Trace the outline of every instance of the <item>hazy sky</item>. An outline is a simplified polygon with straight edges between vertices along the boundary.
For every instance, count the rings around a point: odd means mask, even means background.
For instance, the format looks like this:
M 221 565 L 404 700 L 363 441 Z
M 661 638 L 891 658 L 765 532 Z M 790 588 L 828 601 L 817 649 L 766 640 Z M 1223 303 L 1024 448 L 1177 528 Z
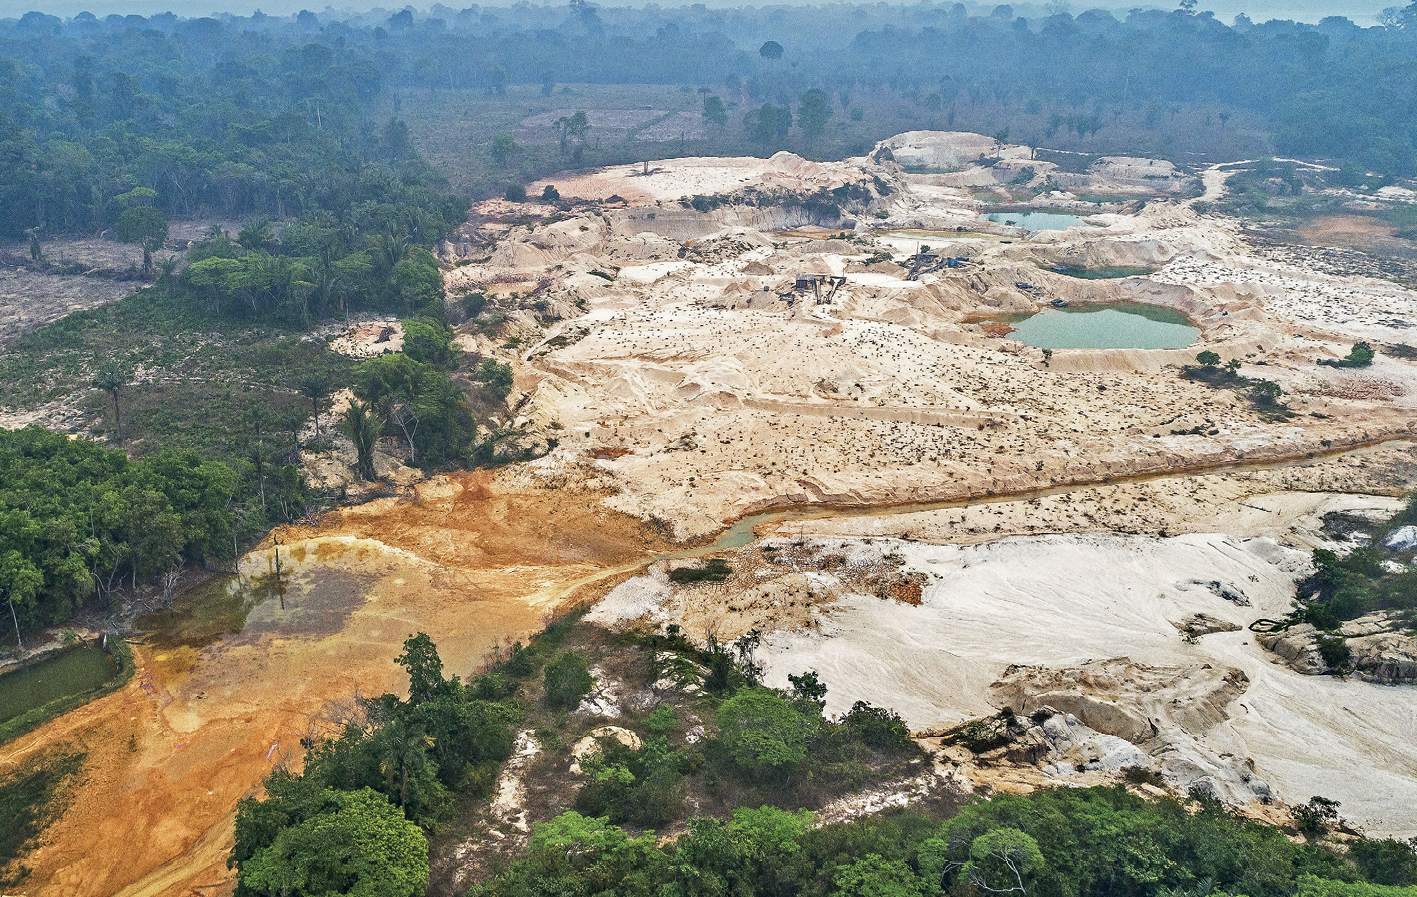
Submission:
M 101 17 L 114 13 L 149 15 L 170 10 L 184 17 L 202 16 L 218 11 L 247 15 L 257 9 L 273 15 L 290 15 L 306 7 L 321 12 L 328 0 L 160 0 L 0 0 L 0 17 L 15 17 L 33 9 L 69 18 L 83 10 Z M 1361 25 L 1372 25 L 1384 7 L 1405 4 L 1404 0 L 1215 0 L 1201 0 L 1198 9 L 1214 11 L 1217 17 L 1229 24 L 1238 13 L 1244 13 L 1257 21 L 1278 18 L 1315 22 L 1326 16 L 1337 15 L 1346 16 Z M 1090 3 L 1072 2 L 1071 9 L 1074 14 L 1096 7 L 1124 10 L 1138 6 L 1171 8 L 1165 4 L 1138 2 L 1112 2 Z M 711 7 L 779 5 L 790 0 L 705 0 Z M 598 5 L 643 6 L 649 0 L 597 0 Z M 373 0 L 367 5 L 401 9 L 410 0 Z M 516 0 L 476 0 L 482 6 L 510 5 Z M 473 0 L 442 0 L 443 4 L 456 8 L 472 4 Z M 697 0 L 658 0 L 661 6 L 687 5 Z M 426 8 L 432 4 L 431 0 L 412 2 L 415 8 Z M 538 0 L 543 5 L 561 5 L 557 0 Z M 1014 2 L 1014 6 L 1022 11 L 1027 2 Z M 977 7 L 992 8 L 989 3 L 976 3 Z M 831 2 L 827 0 L 805 0 L 809 2 Z

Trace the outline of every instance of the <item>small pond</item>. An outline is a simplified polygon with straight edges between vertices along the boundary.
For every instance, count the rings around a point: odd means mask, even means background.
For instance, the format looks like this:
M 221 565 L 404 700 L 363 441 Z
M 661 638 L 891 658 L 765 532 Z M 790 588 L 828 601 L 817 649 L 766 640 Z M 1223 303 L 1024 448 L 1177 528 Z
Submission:
M 1084 216 L 1065 213 L 1033 211 L 1021 212 L 992 212 L 984 215 L 985 220 L 1005 225 L 1021 227 L 1029 231 L 1060 230 L 1084 224 Z
M 1070 277 L 1089 280 L 1104 279 L 1115 279 L 1146 276 L 1153 273 L 1152 269 L 1137 267 L 1122 267 L 1118 266 L 1110 267 L 1086 268 L 1066 266 L 1058 266 L 1050 269 L 1055 272 Z
M 1071 348 L 1119 348 L 1172 349 L 1185 348 L 1196 341 L 1201 332 L 1185 316 L 1172 310 L 1139 304 L 1113 304 L 1061 309 L 1049 308 L 1028 316 L 1010 316 L 1003 319 L 1015 327 L 1008 337 L 1038 348 L 1058 349 Z
M 56 700 L 94 690 L 111 680 L 118 672 L 116 662 L 101 646 L 85 646 L 66 649 L 13 672 L 0 675 L 0 724 Z
M 339 569 L 331 565 L 320 568 L 317 575 L 298 572 L 278 578 L 270 574 L 243 577 L 223 576 L 211 579 L 179 596 L 170 610 L 159 611 L 137 620 L 138 628 L 150 632 L 149 644 L 159 647 L 189 646 L 197 649 L 238 634 L 251 638 L 274 633 L 289 638 L 314 638 L 338 632 L 354 610 L 363 604 L 376 578 L 372 575 Z

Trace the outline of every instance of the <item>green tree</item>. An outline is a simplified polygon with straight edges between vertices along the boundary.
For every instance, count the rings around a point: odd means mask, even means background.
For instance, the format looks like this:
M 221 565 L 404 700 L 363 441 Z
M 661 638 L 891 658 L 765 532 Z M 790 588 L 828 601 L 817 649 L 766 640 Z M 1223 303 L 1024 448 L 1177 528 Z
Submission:
M 918 878 L 905 862 L 898 860 L 886 860 L 878 854 L 869 854 L 839 869 L 834 878 L 835 886 L 834 897 L 921 897 L 922 891 Z
M 1196 357 L 1196 361 L 1200 364 L 1207 367 L 1212 367 L 1219 364 L 1220 360 L 1220 356 L 1216 353 L 1210 350 L 1206 350 L 1199 353 Z
M 777 60 L 783 58 L 784 50 L 779 42 L 772 40 L 768 40 L 761 46 L 759 51 L 762 58 L 772 60 Z
M 1027 893 L 1027 887 L 1036 871 L 1044 865 L 1044 859 L 1035 839 L 1017 828 L 1004 827 L 991 830 L 975 838 L 970 845 L 969 858 L 960 873 L 977 888 L 993 893 Z
M 370 406 L 356 399 L 352 400 L 343 418 L 344 430 L 354 444 L 357 456 L 356 473 L 361 480 L 372 482 L 375 478 L 373 458 L 380 426 L 378 420 Z
M 824 134 L 827 123 L 832 114 L 831 104 L 826 93 L 819 89 L 813 88 L 803 94 L 798 112 L 798 125 L 808 141 L 815 142 Z
M 703 102 L 702 118 L 706 124 L 721 127 L 727 126 L 727 110 L 721 98 L 716 95 L 705 95 Z
M 491 142 L 490 153 L 493 161 L 500 167 L 505 167 L 513 155 L 519 153 L 521 149 L 510 134 L 502 133 L 494 136 Z
M 427 319 L 409 319 L 402 322 L 404 333 L 403 353 L 416 361 L 440 367 L 447 367 L 453 363 L 455 352 L 452 343 L 453 334 L 450 328 L 440 322 Z
M 587 114 L 583 111 L 578 111 L 570 116 L 564 116 L 556 120 L 555 125 L 558 133 L 560 150 L 562 154 L 566 153 L 569 142 L 574 140 L 581 145 L 585 144 L 590 125 Z
M 409 703 L 414 706 L 435 699 L 444 689 L 446 682 L 442 675 L 442 663 L 435 645 L 426 633 L 420 632 L 416 635 L 410 635 L 404 643 L 404 652 L 395 661 L 406 668 L 409 678 Z
M 1365 877 L 1371 882 L 1382 885 L 1403 886 L 1417 885 L 1417 838 L 1404 841 L 1394 839 L 1362 840 L 1352 844 L 1349 849 L 1349 854 Z
M 18 551 L 13 549 L 0 554 L 0 590 L 3 590 L 10 609 L 18 647 L 23 648 L 16 606 L 18 603 L 32 608 L 44 583 L 42 573 L 32 562 Z
M 743 689 L 719 708 L 718 721 L 723 742 L 734 762 L 746 772 L 761 774 L 787 771 L 806 757 L 807 736 L 810 729 L 809 720 L 774 691 L 764 688 Z
M 785 138 L 791 125 L 792 117 L 789 109 L 776 107 L 771 103 L 765 103 L 760 107 L 749 111 L 744 117 L 744 125 L 749 138 L 756 143 L 768 145 Z
M 272 842 L 239 863 L 238 894 L 277 897 L 327 897 L 341 893 L 366 897 L 422 897 L 429 883 L 428 843 L 421 831 L 381 795 L 368 788 L 347 792 L 326 790 L 321 796 L 321 810 L 308 818 L 281 828 Z
M 120 215 L 115 226 L 115 237 L 121 242 L 133 244 L 147 244 L 155 242 L 160 246 L 168 237 L 168 222 L 160 211 L 149 206 L 136 206 L 124 210 Z
M 583 657 L 575 652 L 567 650 L 546 665 L 544 672 L 544 681 L 546 701 L 549 707 L 574 710 L 594 685 L 594 680 Z

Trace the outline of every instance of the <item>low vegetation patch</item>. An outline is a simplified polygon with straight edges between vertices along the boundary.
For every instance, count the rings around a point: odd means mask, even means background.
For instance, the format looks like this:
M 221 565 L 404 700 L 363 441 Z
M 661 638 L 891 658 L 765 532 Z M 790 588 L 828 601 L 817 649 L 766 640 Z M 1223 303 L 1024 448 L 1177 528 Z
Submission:
M 0 886 L 11 887 L 21 885 L 27 876 L 22 857 L 35 843 L 47 825 L 59 817 L 72 800 L 78 784 L 74 780 L 82 770 L 86 754 L 61 746 L 49 750 L 17 766 L 0 783 L 0 811 L 6 823 L 0 827 Z

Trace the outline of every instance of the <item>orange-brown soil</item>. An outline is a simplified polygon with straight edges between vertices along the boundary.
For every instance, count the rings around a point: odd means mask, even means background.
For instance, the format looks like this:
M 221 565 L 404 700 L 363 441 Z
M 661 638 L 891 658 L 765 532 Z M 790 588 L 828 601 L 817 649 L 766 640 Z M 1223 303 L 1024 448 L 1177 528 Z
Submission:
M 280 602 L 269 599 L 249 612 L 244 630 L 198 647 L 173 645 L 161 635 L 135 651 L 139 669 L 128 688 L 63 716 L 0 749 L 0 772 L 54 745 L 69 742 L 88 751 L 81 784 L 73 804 L 47 831 L 25 863 L 33 872 L 16 893 L 34 895 L 209 895 L 231 893 L 234 878 L 224 865 L 232 843 L 234 808 L 283 759 L 300 763 L 300 739 L 321 709 L 361 693 L 403 692 L 404 673 L 393 661 L 407 635 L 422 630 L 434 637 L 449 674 L 469 675 L 483 663 L 492 649 L 535 631 L 581 585 L 635 564 L 662 543 L 642 522 L 605 509 L 596 492 L 501 488 L 486 474 L 434 479 L 402 499 L 384 499 L 332 514 L 319 527 L 289 527 L 276 531 L 285 586 Z M 272 539 L 242 563 L 248 577 L 275 565 Z

